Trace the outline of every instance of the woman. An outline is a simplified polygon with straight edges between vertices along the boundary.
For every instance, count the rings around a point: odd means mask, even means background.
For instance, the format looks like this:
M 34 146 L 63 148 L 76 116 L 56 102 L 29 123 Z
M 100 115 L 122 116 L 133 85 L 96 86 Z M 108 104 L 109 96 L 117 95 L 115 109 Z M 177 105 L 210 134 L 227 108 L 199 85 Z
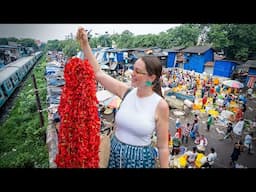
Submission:
M 157 146 L 159 154 L 160 168 L 168 168 L 169 151 L 168 146 L 169 111 L 169 106 L 162 96 L 160 82 L 160 78 L 162 71 L 162 66 L 160 62 L 156 57 L 151 56 L 147 56 L 139 59 L 135 62 L 131 85 L 134 87 L 127 95 L 123 101 L 115 117 L 116 125 L 116 129 L 114 135 L 111 140 L 111 150 L 109 164 L 108 168 L 151 168 L 155 167 L 154 149 L 151 145 L 151 136 L 155 130 L 157 134 Z M 77 34 L 77 38 L 79 41 L 84 54 L 93 68 L 95 73 L 96 79 L 103 87 L 123 99 L 123 97 L 129 88 L 126 84 L 113 78 L 102 71 L 96 59 L 91 50 L 88 40 L 87 32 L 83 28 L 79 28 Z

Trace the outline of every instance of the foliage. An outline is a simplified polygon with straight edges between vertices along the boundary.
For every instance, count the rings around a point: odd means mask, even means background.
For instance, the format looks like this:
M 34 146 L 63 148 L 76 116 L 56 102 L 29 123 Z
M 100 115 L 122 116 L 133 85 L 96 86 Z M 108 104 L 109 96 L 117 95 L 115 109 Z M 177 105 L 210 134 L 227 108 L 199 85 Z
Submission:
M 115 41 L 118 48 L 137 48 L 150 47 L 171 48 L 175 46 L 191 46 L 196 44 L 198 36 L 200 32 L 200 25 L 192 24 L 185 24 L 175 28 L 171 28 L 166 32 L 162 32 L 158 35 L 153 34 L 139 35 L 135 36 L 133 33 L 128 30 L 123 31 L 120 35 L 116 33 L 112 35 L 103 35 L 99 37 L 95 37 L 91 39 L 91 42 L 93 42 L 92 47 L 103 46 L 109 46 L 111 45 L 110 40 L 114 43 Z
M 131 47 L 128 48 L 137 47 L 154 47 L 157 43 L 158 40 L 157 35 L 149 34 L 147 35 L 141 35 L 134 37 L 134 41 L 131 43 Z
M 47 50 L 56 51 L 63 51 L 63 52 L 67 57 L 71 57 L 76 55 L 80 48 L 78 42 L 72 39 L 67 39 L 69 40 L 61 40 L 63 41 L 55 40 L 50 40 L 48 41 L 45 49 Z
M 38 50 L 38 47 L 34 39 L 26 38 L 22 39 L 21 39 L 17 42 L 20 44 L 25 47 L 31 47 L 35 50 Z
M 230 46 L 230 43 L 227 35 L 227 31 L 223 30 L 224 26 L 219 24 L 213 24 L 209 26 L 210 30 L 207 35 L 207 39 L 206 41 L 212 44 L 214 48 L 218 51 L 221 51 L 225 49 Z
M 124 30 L 126 31 L 123 31 L 119 37 L 118 36 L 119 41 L 117 41 L 117 47 L 122 48 L 131 48 L 131 45 L 133 41 L 133 33 L 132 33 L 128 30 Z
M 0 38 L 0 45 L 8 45 L 8 41 L 7 38 Z
M 47 112 L 44 112 L 45 127 L 41 128 L 40 126 L 39 117 L 37 110 L 34 92 L 32 84 L 32 78 L 29 76 L 26 81 L 24 86 L 15 100 L 15 104 L 10 113 L 8 118 L 0 127 L 0 168 L 21 168 L 34 167 L 45 168 L 49 166 L 49 158 L 48 151 L 46 143 Z M 33 73 L 35 74 L 39 91 L 39 94 L 41 101 L 46 101 L 46 82 L 43 77 L 46 64 L 45 56 L 43 56 L 33 69 Z M 43 108 L 47 107 L 45 102 L 41 102 Z
M 62 41 L 56 40 L 49 40 L 47 43 L 47 50 L 49 50 L 54 51 L 54 50 L 58 51 L 62 51 L 63 46 L 61 42 Z
M 111 47 L 112 45 L 110 37 L 108 33 L 104 33 L 106 34 L 100 36 L 98 40 L 99 45 L 102 47 Z
M 98 38 L 92 38 L 91 37 L 90 42 L 91 47 L 97 47 L 98 43 L 99 45 L 98 40 L 99 42 Z
M 167 31 L 168 32 L 172 35 L 173 39 L 172 38 L 173 46 L 183 46 L 187 47 L 191 46 L 195 46 L 197 42 L 198 37 L 200 33 L 200 30 L 198 25 L 192 24 L 184 24 L 180 26 Z
M 79 49 L 79 45 L 77 41 L 71 40 L 65 40 L 67 41 L 63 41 L 63 52 L 67 57 L 71 57 L 76 55 Z
M 256 57 L 256 24 L 183 24 L 173 28 L 169 28 L 166 32 L 162 32 L 157 35 L 155 34 L 135 35 L 128 30 L 123 31 L 121 34 L 115 33 L 111 35 L 106 32 L 106 33 L 98 37 L 91 37 L 90 42 L 92 47 L 111 47 L 114 41 L 117 48 L 138 48 L 159 47 L 163 49 L 167 49 L 175 47 L 186 47 L 204 44 L 208 44 L 218 52 L 223 52 L 228 59 L 239 60 L 244 61 L 251 58 Z M 80 48 L 76 41 L 62 41 L 54 40 L 52 41 L 48 41 L 47 46 L 48 50 L 59 50 L 65 48 L 65 52 L 70 56 L 74 55 Z M 205 37 L 201 43 L 198 41 L 201 36 Z
M 252 57 L 255 57 L 256 47 L 256 25 L 254 24 L 215 24 L 213 25 L 209 25 L 210 29 L 209 33 L 207 34 L 208 42 L 212 43 L 212 46 L 218 49 L 223 49 L 227 58 L 245 61 Z

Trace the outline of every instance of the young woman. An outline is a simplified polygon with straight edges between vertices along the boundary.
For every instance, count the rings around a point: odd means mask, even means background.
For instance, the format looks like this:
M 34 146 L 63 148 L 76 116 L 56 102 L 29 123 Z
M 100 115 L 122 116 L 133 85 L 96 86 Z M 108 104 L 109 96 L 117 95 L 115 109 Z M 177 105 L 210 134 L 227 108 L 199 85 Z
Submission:
M 132 80 L 131 84 L 133 88 L 127 95 L 123 101 L 116 115 L 115 121 L 117 126 L 114 135 L 111 140 L 111 148 L 109 164 L 109 168 L 151 168 L 155 167 L 154 149 L 151 145 L 151 138 L 154 131 L 157 133 L 157 145 L 159 156 L 160 168 L 168 168 L 169 157 L 168 140 L 169 116 L 169 107 L 166 101 L 163 99 L 161 91 L 160 78 L 162 71 L 162 66 L 160 61 L 157 57 L 151 56 L 145 56 L 135 61 L 134 68 L 132 75 Z M 126 84 L 113 78 L 101 70 L 99 65 L 95 57 L 92 52 L 89 44 L 86 30 L 83 28 L 79 28 L 77 32 L 77 37 L 86 58 L 93 67 L 97 81 L 101 83 L 105 89 L 122 98 L 129 88 Z

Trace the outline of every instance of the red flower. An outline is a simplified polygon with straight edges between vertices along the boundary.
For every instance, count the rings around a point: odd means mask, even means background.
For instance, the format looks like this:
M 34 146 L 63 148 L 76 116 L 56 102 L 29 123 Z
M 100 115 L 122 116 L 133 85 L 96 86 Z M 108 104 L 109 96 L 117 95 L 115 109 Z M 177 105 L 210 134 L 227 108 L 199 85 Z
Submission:
M 57 167 L 64 168 L 99 168 L 99 159 L 100 129 L 100 120 L 98 114 L 98 110 L 97 106 L 98 102 L 96 95 L 96 84 L 94 72 L 91 66 L 87 60 L 82 61 L 80 58 L 72 58 L 65 66 L 64 74 L 65 84 L 63 88 L 58 110 L 60 115 L 61 120 L 58 138 L 58 152 L 55 160 Z

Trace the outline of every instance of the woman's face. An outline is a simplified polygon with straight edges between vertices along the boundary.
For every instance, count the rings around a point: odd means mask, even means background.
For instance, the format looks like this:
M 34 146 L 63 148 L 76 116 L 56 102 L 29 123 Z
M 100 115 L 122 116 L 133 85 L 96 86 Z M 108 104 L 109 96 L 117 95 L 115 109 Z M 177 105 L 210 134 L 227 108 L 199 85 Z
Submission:
M 133 71 L 132 76 L 132 80 L 131 82 L 133 87 L 141 87 L 145 86 L 145 82 L 150 79 L 149 78 L 148 74 L 146 70 L 145 64 L 142 59 L 139 59 L 135 62 Z

